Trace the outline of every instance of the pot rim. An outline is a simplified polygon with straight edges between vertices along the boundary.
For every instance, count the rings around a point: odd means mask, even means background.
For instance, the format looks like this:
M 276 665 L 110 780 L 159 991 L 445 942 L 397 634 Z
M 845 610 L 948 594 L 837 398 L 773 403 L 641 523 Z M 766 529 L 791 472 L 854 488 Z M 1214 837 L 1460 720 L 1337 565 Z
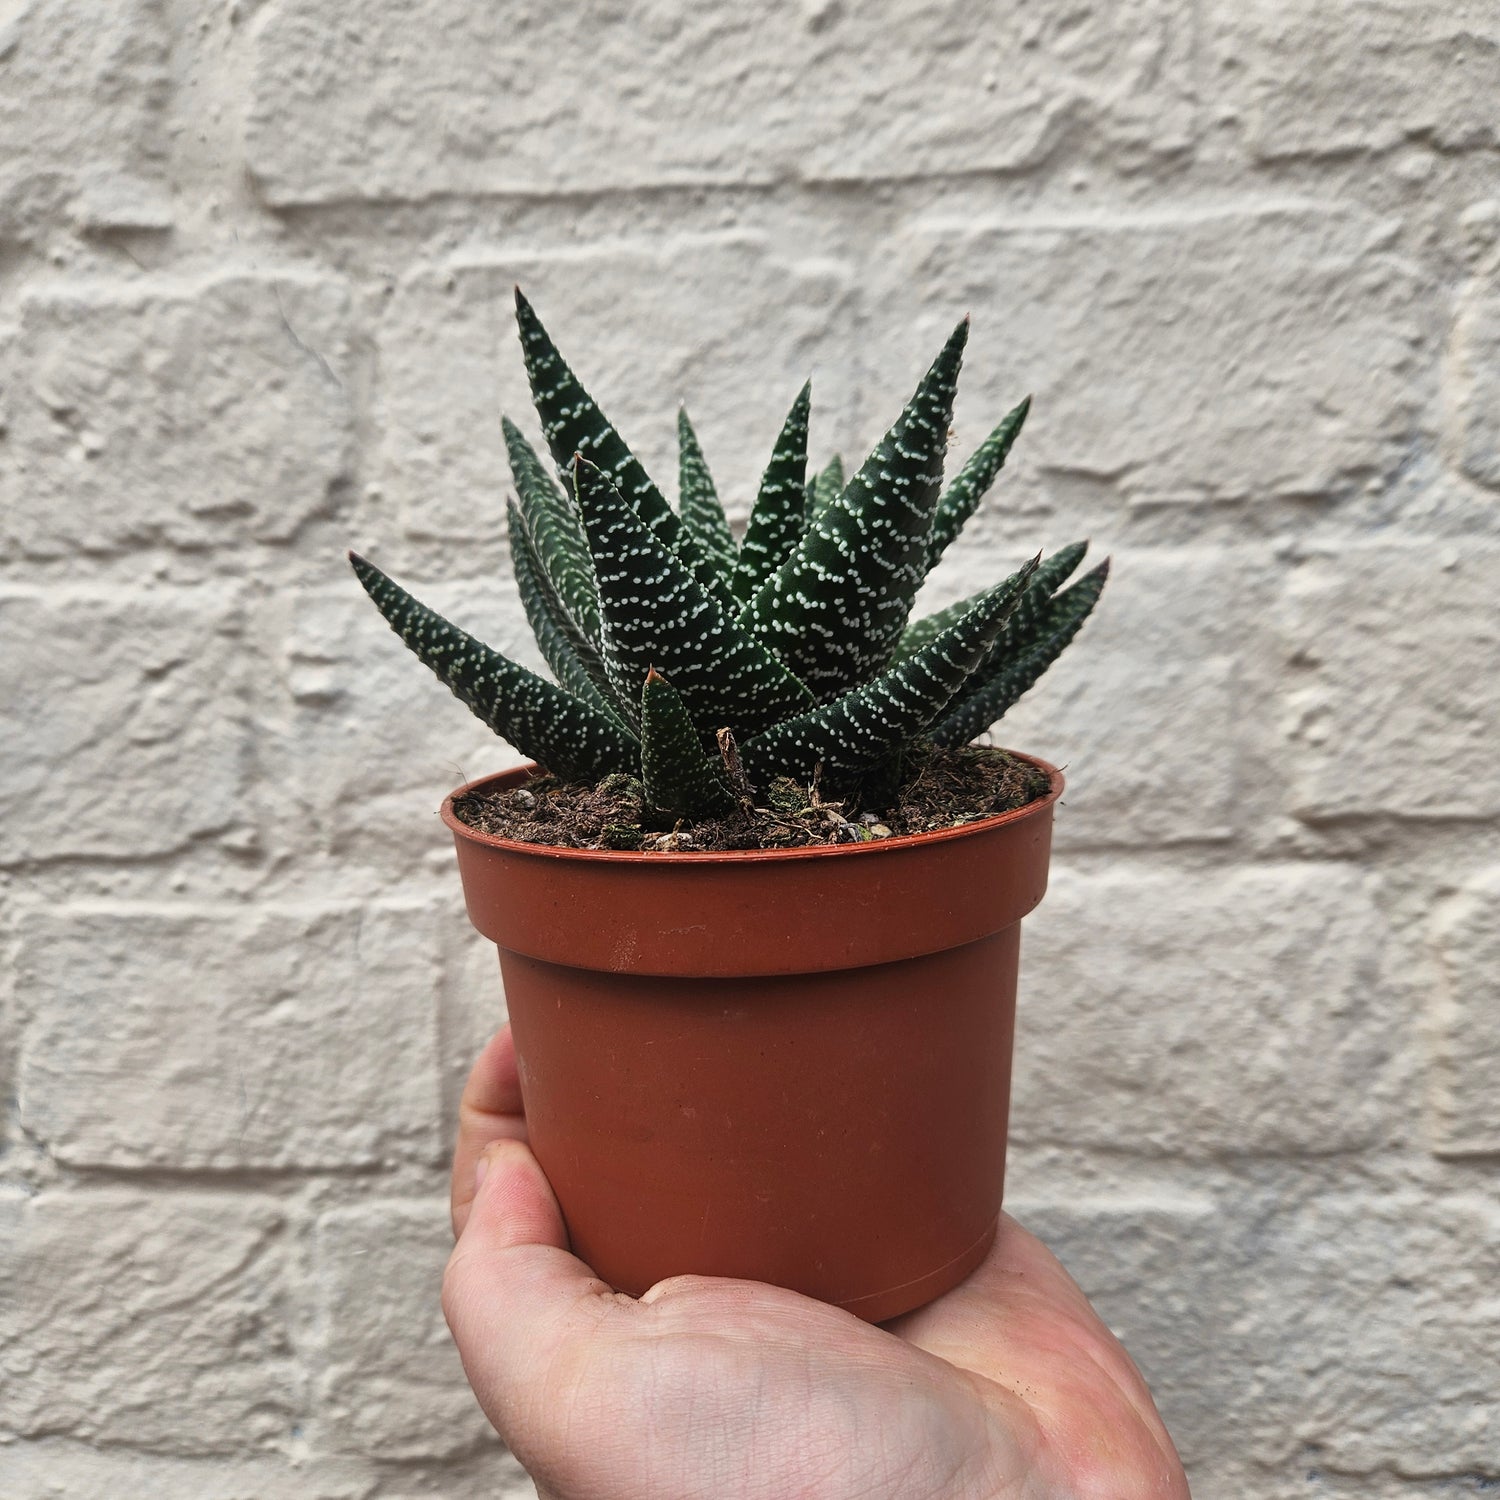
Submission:
M 898 836 L 856 844 L 825 845 L 786 849 L 671 851 L 593 850 L 533 844 L 485 833 L 458 819 L 452 807 L 456 799 L 523 771 L 532 776 L 539 768 L 532 761 L 476 778 L 457 787 L 444 798 L 439 815 L 455 836 L 475 844 L 511 853 L 551 859 L 617 865 L 784 863 L 818 858 L 870 856 L 894 849 L 958 840 L 984 833 L 1004 824 L 1024 821 L 1056 805 L 1066 785 L 1063 770 L 1033 755 L 1007 749 L 1007 753 L 1047 773 L 1050 784 L 1048 793 L 1021 807 L 955 827 Z

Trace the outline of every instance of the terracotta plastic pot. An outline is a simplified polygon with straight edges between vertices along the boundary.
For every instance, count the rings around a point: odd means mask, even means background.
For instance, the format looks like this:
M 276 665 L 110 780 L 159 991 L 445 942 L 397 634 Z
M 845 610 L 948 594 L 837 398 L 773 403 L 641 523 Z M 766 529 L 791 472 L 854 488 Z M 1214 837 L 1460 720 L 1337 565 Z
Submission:
M 497 944 L 532 1145 L 560 1200 L 574 1250 L 610 1285 L 635 1295 L 667 1276 L 686 1272 L 770 1281 L 839 1305 L 872 1322 L 892 1318 L 952 1288 L 981 1262 L 993 1237 L 1002 1200 L 1020 924 L 1046 889 L 1053 806 L 1063 787 L 1062 773 L 1037 761 L 1052 779 L 1049 795 L 1023 809 L 960 828 L 854 846 L 725 853 L 640 854 L 552 849 L 485 836 L 454 817 L 454 796 L 515 785 L 532 773 L 528 767 L 468 783 L 445 801 L 441 814 L 454 833 L 468 912 L 478 930 Z

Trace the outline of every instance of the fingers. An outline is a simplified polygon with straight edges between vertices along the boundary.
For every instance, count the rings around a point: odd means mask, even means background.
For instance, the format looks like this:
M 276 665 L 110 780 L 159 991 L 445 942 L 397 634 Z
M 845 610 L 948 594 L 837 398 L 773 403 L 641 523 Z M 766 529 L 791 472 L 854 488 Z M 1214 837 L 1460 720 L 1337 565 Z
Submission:
M 514 1139 L 491 1142 L 478 1156 L 478 1185 L 444 1277 L 443 1308 L 471 1384 L 489 1418 L 514 1447 L 546 1429 L 559 1381 L 566 1386 L 566 1354 L 588 1345 L 577 1336 L 597 1331 L 613 1310 L 617 1296 L 568 1250 L 566 1230 L 555 1195 L 527 1145 Z
M 502 1028 L 484 1049 L 470 1073 L 460 1104 L 458 1133 L 450 1185 L 450 1204 L 455 1235 L 462 1234 L 474 1194 L 476 1165 L 484 1149 L 496 1140 L 526 1140 L 517 1059 L 509 1025 Z
M 568 1247 L 567 1233 L 557 1199 L 544 1173 L 526 1143 L 517 1140 L 501 1139 L 488 1143 L 477 1158 L 469 1216 L 464 1233 L 466 1254 L 494 1256 L 515 1248 L 543 1247 L 565 1251 Z

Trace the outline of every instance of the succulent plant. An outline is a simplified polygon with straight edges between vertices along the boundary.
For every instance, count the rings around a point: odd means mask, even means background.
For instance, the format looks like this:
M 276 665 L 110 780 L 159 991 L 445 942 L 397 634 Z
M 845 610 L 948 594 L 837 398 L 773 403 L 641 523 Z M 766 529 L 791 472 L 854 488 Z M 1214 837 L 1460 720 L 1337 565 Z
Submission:
M 355 573 L 394 630 L 473 712 L 524 754 L 564 778 L 596 782 L 619 772 L 641 779 L 649 807 L 688 820 L 727 812 L 744 788 L 730 772 L 736 746 L 745 777 L 758 788 L 785 776 L 848 794 L 875 778 L 886 785 L 915 743 L 960 747 L 995 723 L 1066 648 L 1097 601 L 1107 575 L 1107 561 L 1064 588 L 1084 557 L 1086 542 L 1034 559 L 998 583 L 933 615 L 909 620 L 917 591 L 997 476 L 1027 416 L 1028 400 L 1007 414 L 945 489 L 942 480 L 954 395 L 969 322 L 960 323 L 881 442 L 847 481 L 837 458 L 812 477 L 806 471 L 810 387 L 797 394 L 763 475 L 743 540 L 737 545 L 687 413 L 679 413 L 679 508 L 675 512 L 560 355 L 518 288 L 516 311 L 532 394 L 558 478 L 508 419 L 502 425 L 517 496 L 507 508 L 513 570 L 526 613 L 555 682 L 527 670 L 427 608 L 373 565 L 350 553 Z

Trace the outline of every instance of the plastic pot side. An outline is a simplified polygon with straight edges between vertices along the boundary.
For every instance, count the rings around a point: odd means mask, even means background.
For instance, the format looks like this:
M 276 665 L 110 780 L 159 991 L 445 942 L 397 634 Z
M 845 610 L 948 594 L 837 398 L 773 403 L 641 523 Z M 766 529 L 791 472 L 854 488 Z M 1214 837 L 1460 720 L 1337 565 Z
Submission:
M 1046 889 L 1053 807 L 1064 786 L 1060 771 L 1035 760 L 1051 776 L 1050 794 L 1025 808 L 961 828 L 852 846 L 724 853 L 639 854 L 552 849 L 485 836 L 455 818 L 454 797 L 524 782 L 530 766 L 469 782 L 446 799 L 441 813 L 454 835 L 469 917 L 498 946 L 532 1147 L 557 1192 L 575 1251 L 615 1288 L 637 1295 L 668 1275 L 692 1273 L 773 1281 L 881 1322 L 956 1286 L 985 1257 L 1002 1201 L 1020 920 Z

